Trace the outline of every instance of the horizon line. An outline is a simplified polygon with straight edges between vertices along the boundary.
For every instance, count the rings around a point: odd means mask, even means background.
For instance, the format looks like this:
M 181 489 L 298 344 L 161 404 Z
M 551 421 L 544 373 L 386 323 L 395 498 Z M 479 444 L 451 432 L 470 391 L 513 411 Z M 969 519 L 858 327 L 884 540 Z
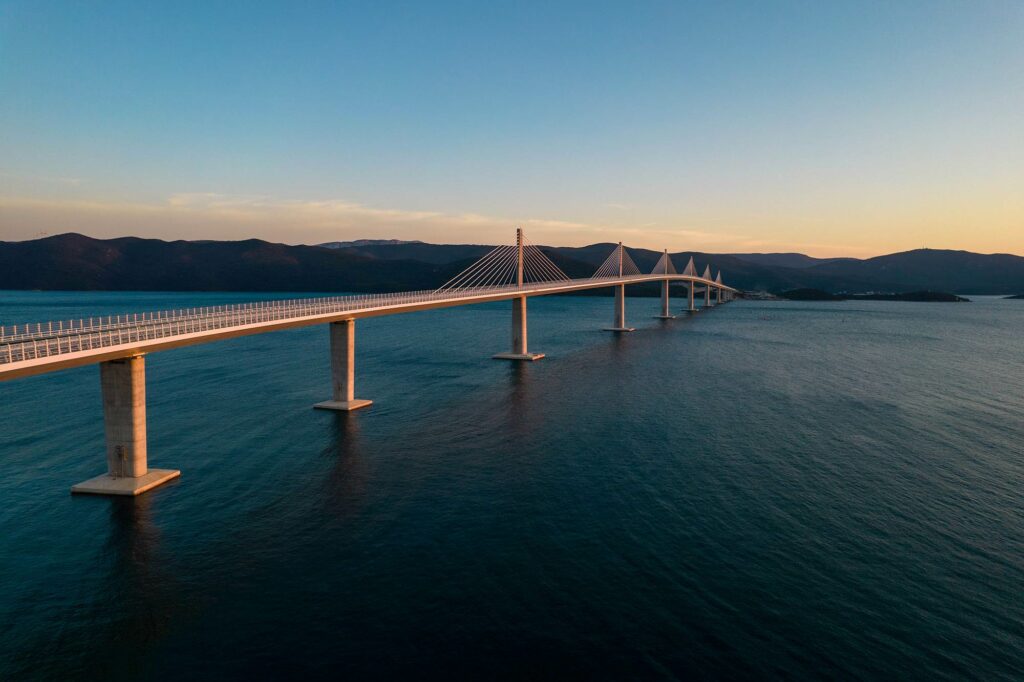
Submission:
M 254 241 L 291 247 L 308 247 L 331 248 L 326 244 L 353 244 L 357 242 L 397 242 L 391 245 L 420 244 L 427 246 L 450 246 L 496 247 L 502 245 L 497 243 L 451 242 L 434 242 L 415 239 L 384 238 L 368 237 L 335 240 L 315 243 L 276 241 L 256 236 L 234 239 L 202 238 L 198 239 L 174 238 L 128 234 L 110 237 L 95 236 L 82 232 L 71 230 L 54 234 L 42 233 L 23 239 L 0 239 L 0 243 L 18 244 L 70 236 L 82 237 L 98 241 L 109 241 L 132 239 L 169 243 L 181 241 L 191 243 L 215 242 L 222 243 L 236 243 Z M 923 251 L 963 253 L 985 256 L 1007 256 L 1024 259 L 1024 255 L 1004 251 L 988 252 L 974 251 L 964 248 L 938 248 L 924 246 L 916 248 L 893 251 L 864 257 L 850 256 L 816 256 L 800 251 L 709 251 L 694 249 L 670 251 L 670 255 L 689 253 L 725 256 L 755 255 L 759 256 L 794 255 L 821 261 L 849 260 L 864 261 L 883 257 Z M 562 249 L 583 249 L 606 244 L 615 246 L 618 242 L 608 241 L 597 241 L 578 246 L 538 244 L 539 247 Z M 625 248 L 636 251 L 645 251 L 656 254 L 663 251 L 645 247 L 631 246 L 623 241 Z M 390 244 L 377 244 L 385 247 Z

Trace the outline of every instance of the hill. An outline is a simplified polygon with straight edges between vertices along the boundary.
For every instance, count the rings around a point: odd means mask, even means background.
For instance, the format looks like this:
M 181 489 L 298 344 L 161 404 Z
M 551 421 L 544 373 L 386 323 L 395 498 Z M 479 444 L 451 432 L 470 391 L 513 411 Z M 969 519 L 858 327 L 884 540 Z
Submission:
M 807 269 L 807 273 L 827 279 L 855 278 L 863 281 L 885 283 L 875 288 L 891 291 L 933 290 L 975 294 L 1001 294 L 1017 292 L 1024 288 L 1024 257 L 1007 254 L 984 255 L 965 251 L 922 249 L 861 260 L 845 260 L 820 264 Z
M 66 234 L 32 241 L 0 243 L 0 289 L 82 290 L 273 291 L 384 291 L 420 288 L 425 282 L 443 281 L 451 269 L 417 261 L 397 261 L 393 267 L 381 268 L 376 261 L 348 251 L 306 246 L 290 246 L 257 240 L 230 242 L 197 242 L 126 238 L 98 240 L 76 234 Z
M 872 293 L 868 294 L 833 294 L 815 289 L 803 288 L 779 293 L 779 297 L 787 300 L 798 301 L 843 301 L 847 300 L 866 301 L 936 302 L 970 302 L 969 299 L 952 294 L 942 292 L 926 291 L 918 291 L 901 293 L 885 294 Z
M 19 242 L 0 242 L 0 289 L 206 291 L 332 291 L 377 292 L 434 289 L 474 262 L 487 247 L 476 247 L 467 251 L 456 248 L 449 252 L 452 258 L 438 258 L 439 262 L 408 258 L 380 259 L 362 252 L 362 248 L 331 248 L 277 244 L 255 239 L 231 242 L 211 241 L 166 241 L 128 237 L 102 241 L 78 234 L 66 234 L 35 240 Z M 550 254 L 563 270 L 581 277 L 592 273 L 590 266 L 557 254 Z
M 851 259 L 828 259 L 816 258 L 799 253 L 736 253 L 731 255 L 741 260 L 773 267 L 804 268 L 840 260 L 853 260 Z
M 325 243 L 317 245 L 327 248 L 345 248 L 366 246 L 387 245 L 397 245 L 415 243 L 424 243 L 417 240 L 410 241 L 394 239 L 360 239 L 351 241 L 337 241 Z
M 342 242 L 343 246 L 293 246 L 257 240 L 234 241 L 167 241 L 128 237 L 102 241 L 78 234 L 65 234 L 36 240 L 0 243 L 0 289 L 93 290 L 373 291 L 434 289 L 494 247 L 486 245 L 449 245 L 373 240 Z M 680 272 L 692 256 L 700 273 L 709 263 L 714 274 L 721 270 L 726 283 L 741 289 L 779 292 L 810 288 L 830 293 L 933 291 L 984 294 L 1013 294 L 1024 290 L 1024 258 L 1007 254 L 985 255 L 961 251 L 918 250 L 863 260 L 849 259 L 826 260 L 810 265 L 790 254 L 774 254 L 801 267 L 768 264 L 739 255 L 680 251 L 669 255 Z M 602 243 L 581 247 L 541 247 L 571 277 L 589 277 L 614 249 L 615 243 Z M 650 272 L 662 252 L 629 248 L 630 255 L 641 269 Z M 638 286 L 632 293 L 656 293 Z
M 324 245 L 328 248 L 342 248 L 349 253 L 372 259 L 387 260 L 412 260 L 441 265 L 467 260 L 477 259 L 492 249 L 492 246 L 480 245 L 439 245 L 420 242 L 410 242 L 389 244 L 383 243 L 365 243 L 349 242 L 347 246 L 340 247 Z

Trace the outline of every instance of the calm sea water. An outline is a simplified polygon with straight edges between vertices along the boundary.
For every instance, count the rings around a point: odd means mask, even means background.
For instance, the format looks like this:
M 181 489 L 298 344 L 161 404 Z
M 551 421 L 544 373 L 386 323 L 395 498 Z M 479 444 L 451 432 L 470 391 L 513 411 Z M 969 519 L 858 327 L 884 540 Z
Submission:
M 147 357 L 150 466 L 181 468 L 180 480 L 133 500 L 71 495 L 68 486 L 105 471 L 98 373 L 95 366 L 0 384 L 0 678 L 205 679 L 287 677 L 791 678 L 795 677 L 1020 679 L 1024 667 L 1024 302 L 980 298 L 970 304 L 739 302 L 689 318 L 659 322 L 657 299 L 629 299 L 626 314 L 639 331 L 621 337 L 602 332 L 613 312 L 608 298 L 545 298 L 530 301 L 530 347 L 549 356 L 528 366 L 489 359 L 508 345 L 508 303 L 360 321 L 357 330 L 357 396 L 376 401 L 370 409 L 346 415 L 311 410 L 329 394 L 328 334 L 324 327 L 282 332 L 154 354 Z M 0 320 L 9 323 L 251 300 L 253 294 L 0 293 Z

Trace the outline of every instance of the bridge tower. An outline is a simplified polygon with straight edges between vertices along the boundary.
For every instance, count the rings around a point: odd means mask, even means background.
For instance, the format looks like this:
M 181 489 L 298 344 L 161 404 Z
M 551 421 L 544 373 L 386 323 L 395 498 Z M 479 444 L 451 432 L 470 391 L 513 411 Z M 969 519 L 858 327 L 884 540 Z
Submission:
M 619 279 L 629 276 L 641 274 L 639 269 L 625 251 L 623 244 L 619 242 L 615 250 L 595 273 L 594 278 L 601 277 L 615 277 Z M 614 319 L 612 327 L 605 328 L 606 331 L 621 332 L 632 332 L 636 329 L 625 325 L 625 284 L 621 283 L 614 285 L 615 302 L 614 307 Z
M 704 307 L 708 308 L 712 307 L 711 296 L 711 285 L 705 282 L 704 290 L 705 296 Z M 710 282 L 711 278 L 711 274 L 710 265 L 707 265 L 702 277 L 706 281 Z
M 546 356 L 542 353 L 529 353 L 528 348 L 527 325 L 527 295 L 522 295 L 512 298 L 511 342 L 511 352 L 494 354 L 493 359 L 501 359 L 523 361 L 536 361 Z M 525 260 L 524 237 L 522 228 L 516 228 L 516 247 L 517 273 L 516 285 L 521 291 L 524 286 Z
M 670 281 L 668 277 L 661 282 L 661 311 L 659 315 L 655 316 L 658 319 L 673 319 L 676 317 L 670 313 L 669 289 Z M 651 274 L 664 274 L 664 275 L 677 274 L 666 248 L 661 257 L 654 267 Z
M 432 293 L 454 298 L 513 293 L 512 302 L 511 352 L 494 354 L 495 359 L 522 360 L 531 361 L 543 358 L 543 354 L 529 352 L 527 344 L 527 298 L 534 290 L 544 294 L 546 286 L 569 282 L 569 277 L 537 246 L 529 242 L 521 228 L 517 228 L 515 243 L 496 247 Z
M 688 295 L 688 305 L 686 312 L 692 314 L 698 311 L 695 306 L 695 283 L 693 280 L 689 280 L 686 284 Z M 687 265 L 682 274 L 689 277 L 697 277 L 693 256 L 691 256 Z

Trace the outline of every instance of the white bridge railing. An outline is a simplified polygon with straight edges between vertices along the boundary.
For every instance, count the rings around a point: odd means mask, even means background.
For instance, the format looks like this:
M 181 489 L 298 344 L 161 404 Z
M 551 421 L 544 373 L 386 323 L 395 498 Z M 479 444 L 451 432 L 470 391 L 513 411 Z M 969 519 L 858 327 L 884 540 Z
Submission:
M 571 291 L 578 285 L 591 285 L 596 281 L 620 281 L 661 279 L 654 275 L 613 276 L 564 281 L 477 287 L 455 291 L 418 291 L 269 301 L 58 321 L 0 327 L 0 365 L 149 341 L 250 325 L 441 301 L 450 301 L 480 296 L 546 289 Z

